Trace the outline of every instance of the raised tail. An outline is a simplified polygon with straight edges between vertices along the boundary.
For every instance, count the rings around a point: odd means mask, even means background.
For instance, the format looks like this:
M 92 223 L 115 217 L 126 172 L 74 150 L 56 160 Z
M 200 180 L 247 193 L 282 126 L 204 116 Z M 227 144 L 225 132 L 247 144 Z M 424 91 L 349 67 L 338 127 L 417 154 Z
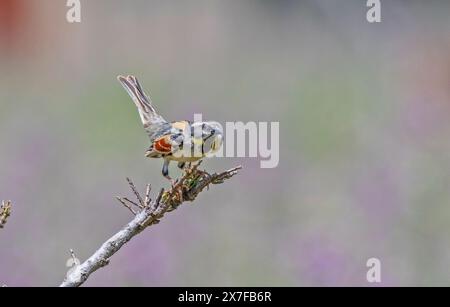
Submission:
M 126 77 L 119 75 L 117 78 L 122 85 L 130 96 L 138 109 L 144 127 L 148 127 L 150 124 L 158 122 L 165 121 L 156 111 L 152 104 L 151 99 L 146 95 L 141 86 L 139 82 L 135 76 L 129 75 Z

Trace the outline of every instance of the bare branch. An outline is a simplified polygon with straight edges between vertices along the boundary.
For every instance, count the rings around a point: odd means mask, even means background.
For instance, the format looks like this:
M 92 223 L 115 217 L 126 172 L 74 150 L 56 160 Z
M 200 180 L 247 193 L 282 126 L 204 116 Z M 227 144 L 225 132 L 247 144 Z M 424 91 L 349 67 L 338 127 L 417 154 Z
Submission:
M 2 201 L 0 208 L 0 228 L 3 228 L 7 221 L 7 220 L 11 213 L 12 207 L 11 201 Z
M 159 222 L 166 212 L 174 210 L 185 201 L 192 201 L 207 187 L 211 184 L 219 184 L 232 177 L 238 173 L 240 166 L 218 174 L 210 174 L 204 171 L 198 170 L 199 164 L 186 169 L 181 179 L 168 191 L 161 190 L 153 202 L 150 198 L 150 185 L 147 185 L 144 200 L 140 195 L 132 181 L 127 177 L 128 183 L 133 193 L 137 199 L 137 204 L 125 198 L 117 197 L 118 200 L 129 210 L 135 214 L 134 218 L 118 232 L 110 238 L 90 257 L 86 261 L 75 267 L 68 273 L 65 279 L 60 286 L 65 287 L 76 287 L 82 285 L 89 277 L 95 271 L 109 263 L 111 257 L 127 242 L 146 228 Z M 133 210 L 127 201 L 141 209 L 137 212 Z

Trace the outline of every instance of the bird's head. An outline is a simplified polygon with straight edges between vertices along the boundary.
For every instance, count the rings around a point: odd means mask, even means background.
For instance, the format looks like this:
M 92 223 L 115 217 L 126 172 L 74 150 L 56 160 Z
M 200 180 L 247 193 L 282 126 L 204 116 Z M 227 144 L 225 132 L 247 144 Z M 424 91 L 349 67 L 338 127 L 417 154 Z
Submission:
M 219 150 L 222 145 L 223 139 L 223 129 L 220 123 L 211 121 L 207 122 L 202 122 L 194 123 L 193 126 L 194 130 L 197 128 L 202 132 L 201 139 L 203 147 L 203 152 L 206 156 L 206 154 L 213 154 Z

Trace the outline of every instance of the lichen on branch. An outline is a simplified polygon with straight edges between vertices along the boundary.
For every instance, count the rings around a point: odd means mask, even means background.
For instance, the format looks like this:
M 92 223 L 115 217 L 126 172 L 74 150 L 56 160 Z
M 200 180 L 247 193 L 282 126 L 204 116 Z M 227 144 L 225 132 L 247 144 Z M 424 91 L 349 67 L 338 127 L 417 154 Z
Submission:
M 7 220 L 11 213 L 12 207 L 11 201 L 2 201 L 0 208 L 0 228 L 3 228 L 5 225 L 7 221 Z

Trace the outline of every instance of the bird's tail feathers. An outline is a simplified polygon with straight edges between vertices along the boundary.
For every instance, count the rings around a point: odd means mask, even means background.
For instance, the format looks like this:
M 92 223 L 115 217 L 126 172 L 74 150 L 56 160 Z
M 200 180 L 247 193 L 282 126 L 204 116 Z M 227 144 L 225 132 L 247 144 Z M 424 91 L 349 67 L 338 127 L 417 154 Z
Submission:
M 138 80 L 135 76 L 129 75 L 126 77 L 119 75 L 117 78 L 122 85 L 130 96 L 138 109 L 142 121 L 145 127 L 153 122 L 161 120 L 162 118 L 156 111 L 152 104 L 151 99 L 146 95 L 141 86 Z

